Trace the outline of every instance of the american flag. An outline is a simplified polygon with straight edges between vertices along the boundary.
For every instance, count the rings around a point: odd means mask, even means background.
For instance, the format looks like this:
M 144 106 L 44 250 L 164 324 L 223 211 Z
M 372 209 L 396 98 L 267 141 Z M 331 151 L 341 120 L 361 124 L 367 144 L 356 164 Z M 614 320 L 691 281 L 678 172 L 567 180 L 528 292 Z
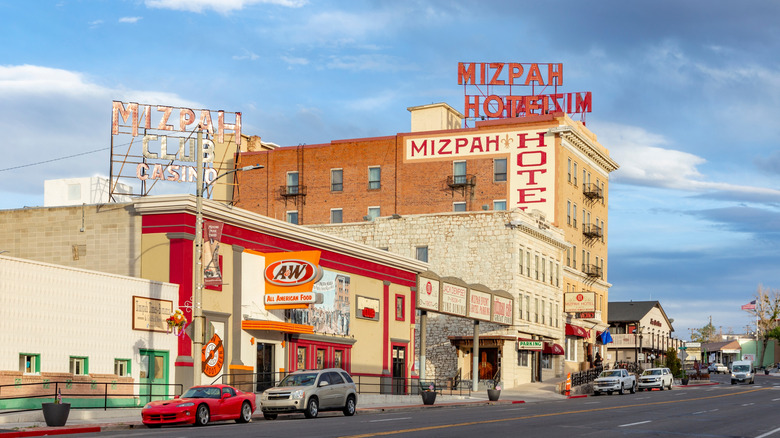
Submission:
M 754 300 L 749 303 L 741 306 L 741 309 L 744 310 L 755 310 L 756 304 L 756 300 Z

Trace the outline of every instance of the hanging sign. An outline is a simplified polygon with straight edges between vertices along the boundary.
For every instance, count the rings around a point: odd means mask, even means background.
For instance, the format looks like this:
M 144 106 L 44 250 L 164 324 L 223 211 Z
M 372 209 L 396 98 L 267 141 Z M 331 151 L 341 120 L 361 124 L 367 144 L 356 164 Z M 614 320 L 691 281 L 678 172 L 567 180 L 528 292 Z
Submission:
M 202 356 L 201 360 L 203 372 L 207 377 L 216 377 L 222 369 L 224 361 L 224 348 L 221 338 L 215 333 L 206 345 L 202 349 Z

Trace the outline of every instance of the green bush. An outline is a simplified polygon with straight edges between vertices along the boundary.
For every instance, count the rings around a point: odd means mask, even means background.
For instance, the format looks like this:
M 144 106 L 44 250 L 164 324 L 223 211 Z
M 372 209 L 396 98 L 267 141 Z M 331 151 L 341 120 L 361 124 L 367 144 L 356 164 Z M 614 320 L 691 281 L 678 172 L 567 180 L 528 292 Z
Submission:
M 671 371 L 673 376 L 679 376 L 682 371 L 682 367 L 680 359 L 678 358 L 676 349 L 672 348 L 668 348 L 666 354 L 666 367 Z

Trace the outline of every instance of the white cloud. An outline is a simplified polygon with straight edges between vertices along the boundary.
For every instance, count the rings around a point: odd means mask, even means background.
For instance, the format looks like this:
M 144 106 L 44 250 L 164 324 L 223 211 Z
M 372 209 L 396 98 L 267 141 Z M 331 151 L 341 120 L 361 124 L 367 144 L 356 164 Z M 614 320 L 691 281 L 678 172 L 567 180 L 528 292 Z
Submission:
M 95 21 L 88 22 L 88 24 L 90 28 L 94 28 L 99 26 L 103 24 L 103 20 L 93 20 Z
M 132 24 L 136 23 L 142 19 L 142 17 L 122 17 L 118 20 L 120 24 L 121 23 L 128 23 Z
M 308 65 L 310 61 L 306 58 L 300 57 L 282 56 L 281 59 L 285 62 L 291 65 Z
M 259 4 L 270 4 L 293 8 L 297 8 L 303 6 L 309 2 L 306 0 L 145 0 L 146 6 L 152 8 L 167 9 L 199 13 L 209 10 L 212 10 L 220 14 L 227 14 L 233 11 L 242 10 L 244 7 Z
M 232 58 L 234 60 L 255 60 L 259 59 L 259 55 L 258 55 L 253 52 L 243 49 L 243 54 L 239 55 L 233 55 Z

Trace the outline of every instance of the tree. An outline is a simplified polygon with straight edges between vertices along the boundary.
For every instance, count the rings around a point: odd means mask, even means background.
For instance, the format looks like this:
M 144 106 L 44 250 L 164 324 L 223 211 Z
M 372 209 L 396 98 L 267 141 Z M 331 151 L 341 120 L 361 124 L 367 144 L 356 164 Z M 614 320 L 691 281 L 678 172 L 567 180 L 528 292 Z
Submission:
M 694 342 L 709 343 L 713 342 L 717 342 L 721 340 L 721 336 L 717 332 L 715 327 L 712 323 L 712 318 L 710 315 L 709 323 L 703 327 L 698 329 L 693 329 L 691 335 L 691 340 Z
M 671 372 L 673 376 L 678 376 L 681 371 L 681 362 L 677 355 L 677 350 L 671 347 L 667 349 L 666 356 L 666 366 Z
M 778 326 L 777 320 L 780 315 L 780 292 L 777 290 L 771 290 L 759 284 L 757 292 L 755 296 L 755 307 L 751 309 L 744 309 L 749 313 L 755 317 L 757 326 L 757 343 L 760 339 L 762 346 L 758 361 L 758 366 L 763 368 L 763 360 L 769 339 L 780 334 L 775 330 Z

